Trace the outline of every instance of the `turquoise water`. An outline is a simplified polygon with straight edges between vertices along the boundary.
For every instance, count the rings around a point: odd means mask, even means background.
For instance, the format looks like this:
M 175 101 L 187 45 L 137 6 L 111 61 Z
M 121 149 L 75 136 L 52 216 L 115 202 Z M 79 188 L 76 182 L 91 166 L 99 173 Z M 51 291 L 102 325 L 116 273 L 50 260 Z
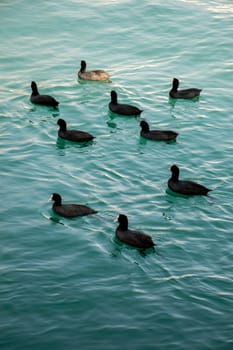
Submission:
M 1 205 L 0 210 L 1 232 L 0 349 L 77 349 L 112 350 L 124 348 L 128 350 L 173 349 L 232 349 L 233 345 L 232 198 L 233 165 L 232 158 L 232 91 L 233 3 L 227 0 L 183 1 L 98 0 L 94 3 L 82 1 L 40 1 L 37 5 L 28 0 L 0 2 L 1 29 L 0 58 L 1 66 L 0 113 Z M 118 91 L 119 101 L 136 105 L 144 110 L 141 117 L 147 120 L 153 128 L 171 129 L 179 133 L 176 143 L 153 142 L 139 139 L 139 119 L 111 115 L 108 110 L 111 89 Z M 114 240 L 115 218 L 120 212 L 128 215 L 130 227 L 150 234 L 157 245 L 156 252 L 143 256 L 136 250 Z M 167 181 L 170 176 L 169 167 L 175 163 L 180 167 L 181 177 L 199 182 L 212 189 L 211 198 L 201 197 L 185 198 L 173 195 L 167 191 Z M 86 204 L 97 210 L 97 215 L 68 220 L 54 216 L 48 199 L 53 191 L 60 193 L 65 201 Z M 57 118 L 65 118 L 69 127 L 83 129 L 96 136 L 95 142 L 85 147 L 57 140 Z M 199 101 L 169 101 L 168 94 L 173 77 L 180 78 L 181 88 L 196 87 L 203 89 Z M 83 58 L 90 69 L 106 69 L 111 75 L 111 84 L 77 81 L 77 72 Z M 33 105 L 29 102 L 31 80 L 37 81 L 40 92 L 50 94 L 60 101 L 59 110 Z

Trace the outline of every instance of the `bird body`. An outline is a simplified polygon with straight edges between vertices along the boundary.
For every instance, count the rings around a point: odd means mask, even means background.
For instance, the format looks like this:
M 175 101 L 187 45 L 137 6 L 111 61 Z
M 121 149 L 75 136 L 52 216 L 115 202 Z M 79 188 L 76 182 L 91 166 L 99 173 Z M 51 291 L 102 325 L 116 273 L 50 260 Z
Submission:
M 174 192 L 184 195 L 208 195 L 208 192 L 212 190 L 210 189 L 209 189 L 202 185 L 193 181 L 185 180 L 179 180 L 179 168 L 175 165 L 173 165 L 170 170 L 171 170 L 172 174 L 171 178 L 168 181 L 168 187 Z
M 37 89 L 37 85 L 33 80 L 31 83 L 32 93 L 30 99 L 31 102 L 35 104 L 43 105 L 52 107 L 56 108 L 57 107 L 59 103 L 56 99 L 51 96 L 47 95 L 43 95 L 39 94 L 38 87 Z
M 57 122 L 57 123 L 60 127 L 60 129 L 58 131 L 58 136 L 64 139 L 75 142 L 86 142 L 90 141 L 94 139 L 94 136 L 88 133 L 88 132 L 77 130 L 67 130 L 67 126 L 65 121 L 63 119 L 59 119 Z
M 178 90 L 179 84 L 179 80 L 175 78 L 173 79 L 172 88 L 169 93 L 170 97 L 178 99 L 191 99 L 199 96 L 202 90 L 197 88 L 192 88 L 180 90 Z
M 99 81 L 109 81 L 110 75 L 104 70 L 96 70 L 86 71 L 86 62 L 82 60 L 80 69 L 78 72 L 78 76 L 79 78 L 84 80 Z
M 54 201 L 52 208 L 55 213 L 59 215 L 64 217 L 71 218 L 79 216 L 84 216 L 96 213 L 98 212 L 94 210 L 93 209 L 87 206 L 79 204 L 62 204 L 62 199 L 60 195 L 56 193 L 53 193 L 50 198 L 50 201 Z
M 131 116 L 136 116 L 141 114 L 142 110 L 134 106 L 126 104 L 119 104 L 117 100 L 117 94 L 114 90 L 112 91 L 111 92 L 111 100 L 109 104 L 109 109 L 114 113 L 122 115 Z
M 142 120 L 140 123 L 141 129 L 140 135 L 145 138 L 150 139 L 148 140 L 163 141 L 170 141 L 175 140 L 178 135 L 176 132 L 168 130 L 150 130 L 149 125 L 146 121 Z
M 128 229 L 128 219 L 126 215 L 120 214 L 117 219 L 119 223 L 119 225 L 116 229 L 115 233 L 117 238 L 124 243 L 139 248 L 147 249 L 145 248 L 151 248 L 155 246 L 155 244 L 152 240 L 151 236 L 148 235 L 144 233 L 133 230 Z

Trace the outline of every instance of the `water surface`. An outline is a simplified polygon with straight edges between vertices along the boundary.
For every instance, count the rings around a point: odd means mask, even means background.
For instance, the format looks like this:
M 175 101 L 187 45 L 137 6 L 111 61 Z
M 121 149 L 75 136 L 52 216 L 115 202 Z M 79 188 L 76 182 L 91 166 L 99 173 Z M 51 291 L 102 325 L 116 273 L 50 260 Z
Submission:
M 52 349 L 112 350 L 121 348 L 139 350 L 162 349 L 232 349 L 232 319 L 233 294 L 232 289 L 232 180 L 233 176 L 232 153 L 232 46 L 233 6 L 230 1 L 143 1 L 133 0 L 84 2 L 76 0 L 34 3 L 28 0 L 0 2 L 1 30 L 0 152 L 1 162 L 1 256 L 0 260 L 1 282 L 0 344 L 2 349 Z M 130 103 L 144 109 L 141 117 L 149 122 L 152 128 L 170 129 L 179 133 L 176 143 L 152 142 L 140 138 L 139 118 L 131 118 L 112 115 L 107 109 L 112 89 L 117 90 L 119 102 Z M 136 250 L 119 243 L 114 238 L 115 218 L 120 212 L 128 215 L 130 227 L 150 234 L 157 244 L 156 253 L 141 254 Z M 211 198 L 201 197 L 186 198 L 173 195 L 166 189 L 170 166 L 175 163 L 180 167 L 181 177 L 199 182 L 212 189 Z M 86 204 L 99 211 L 97 215 L 69 220 L 55 217 L 48 199 L 53 191 L 60 193 L 65 201 Z M 97 137 L 92 144 L 84 146 L 57 139 L 57 118 L 65 119 L 69 127 L 86 130 Z M 167 97 L 173 77 L 178 77 L 182 88 L 197 87 L 203 89 L 198 101 L 172 101 Z M 77 81 L 77 72 L 84 58 L 90 69 L 106 69 L 111 75 L 111 84 Z M 32 105 L 29 101 L 31 80 L 37 81 L 40 92 L 52 95 L 61 102 L 58 110 Z

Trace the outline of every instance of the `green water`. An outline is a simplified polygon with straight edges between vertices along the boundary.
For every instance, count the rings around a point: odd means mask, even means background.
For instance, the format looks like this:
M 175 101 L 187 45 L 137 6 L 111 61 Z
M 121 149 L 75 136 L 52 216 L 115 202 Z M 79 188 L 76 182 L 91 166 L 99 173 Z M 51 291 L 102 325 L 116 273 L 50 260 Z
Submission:
M 1 203 L 0 256 L 1 285 L 0 294 L 0 347 L 5 350 L 28 349 L 136 350 L 165 349 L 233 349 L 232 231 L 232 184 L 233 174 L 232 151 L 232 74 L 233 70 L 232 51 L 233 6 L 231 1 L 137 1 L 110 1 L 98 0 L 94 3 L 75 0 L 32 3 L 28 0 L 0 2 L 1 63 L 0 116 Z M 117 91 L 120 102 L 133 104 L 144 110 L 141 117 L 149 122 L 152 128 L 170 129 L 179 133 L 176 143 L 152 142 L 140 138 L 139 118 L 113 116 L 107 109 L 112 89 Z M 150 234 L 157 245 L 155 253 L 143 254 L 116 241 L 114 235 L 116 224 L 114 220 L 120 212 L 128 215 L 130 227 Z M 167 181 L 170 176 L 169 167 L 175 163 L 180 167 L 181 177 L 199 182 L 212 189 L 211 198 L 201 197 L 184 198 L 172 195 L 167 189 Z M 73 219 L 56 218 L 51 210 L 51 204 L 48 200 L 52 192 L 61 193 L 64 202 L 83 203 L 99 211 L 97 215 Z M 68 127 L 86 130 L 97 137 L 93 143 L 85 147 L 57 139 L 57 118 L 66 119 Z M 203 89 L 199 101 L 169 101 L 168 94 L 173 77 L 179 78 L 183 88 L 196 87 Z M 83 59 L 87 61 L 88 69 L 106 69 L 111 75 L 111 84 L 77 81 L 77 72 Z M 58 110 L 32 105 L 29 100 L 31 80 L 38 82 L 39 91 L 54 96 L 60 103 Z

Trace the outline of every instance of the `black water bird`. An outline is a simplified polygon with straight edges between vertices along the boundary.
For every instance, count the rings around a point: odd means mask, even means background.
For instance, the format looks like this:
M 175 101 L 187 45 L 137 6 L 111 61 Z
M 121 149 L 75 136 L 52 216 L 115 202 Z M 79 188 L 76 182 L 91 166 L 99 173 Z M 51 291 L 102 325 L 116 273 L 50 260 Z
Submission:
M 176 132 L 168 130 L 150 130 L 149 125 L 146 121 L 142 120 L 140 123 L 141 129 L 140 135 L 145 138 L 150 140 L 161 141 L 169 141 L 176 140 L 176 137 L 179 135 Z
M 59 137 L 70 141 L 77 142 L 86 142 L 90 141 L 94 139 L 94 136 L 87 132 L 78 130 L 67 130 L 67 125 L 65 121 L 66 120 L 60 119 L 57 122 L 60 128 L 58 131 L 58 135 Z
M 39 94 L 39 93 L 36 82 L 32 81 L 31 84 L 32 93 L 30 99 L 31 102 L 35 104 L 43 105 L 56 108 L 57 107 L 59 103 L 56 99 L 51 96 L 47 95 L 43 95 Z
M 116 236 L 121 242 L 125 243 L 134 247 L 145 249 L 147 248 L 151 248 L 155 246 L 155 244 L 150 236 L 144 233 L 128 229 L 128 219 L 126 215 L 122 214 L 120 214 L 117 218 L 117 220 L 119 224 L 115 231 Z
M 178 166 L 174 165 L 172 165 L 170 169 L 172 173 L 171 177 L 168 181 L 168 187 L 174 192 L 184 195 L 208 195 L 208 192 L 213 190 L 207 188 L 204 186 L 198 183 L 192 181 L 186 180 L 179 180 L 179 170 Z
M 102 81 L 109 82 L 110 75 L 104 70 L 94 70 L 86 71 L 86 61 L 82 60 L 80 69 L 78 72 L 78 77 L 81 79 L 85 80 L 98 81 Z
M 61 196 L 57 193 L 53 193 L 50 198 L 49 200 L 54 202 L 52 208 L 55 213 L 59 215 L 64 217 L 71 218 L 80 216 L 84 216 L 97 213 L 98 212 L 89 207 L 84 205 L 78 204 L 62 204 L 62 200 Z
M 202 89 L 194 88 L 185 89 L 181 90 L 178 90 L 179 86 L 179 80 L 176 78 L 174 78 L 172 84 L 172 88 L 169 93 L 170 97 L 177 99 L 191 99 L 199 96 Z
M 126 104 L 122 104 L 118 103 L 117 99 L 117 95 L 116 91 L 112 90 L 111 93 L 111 100 L 109 104 L 109 109 L 114 113 L 122 115 L 131 116 L 137 116 L 141 114 L 142 112 L 143 111 L 134 106 Z

